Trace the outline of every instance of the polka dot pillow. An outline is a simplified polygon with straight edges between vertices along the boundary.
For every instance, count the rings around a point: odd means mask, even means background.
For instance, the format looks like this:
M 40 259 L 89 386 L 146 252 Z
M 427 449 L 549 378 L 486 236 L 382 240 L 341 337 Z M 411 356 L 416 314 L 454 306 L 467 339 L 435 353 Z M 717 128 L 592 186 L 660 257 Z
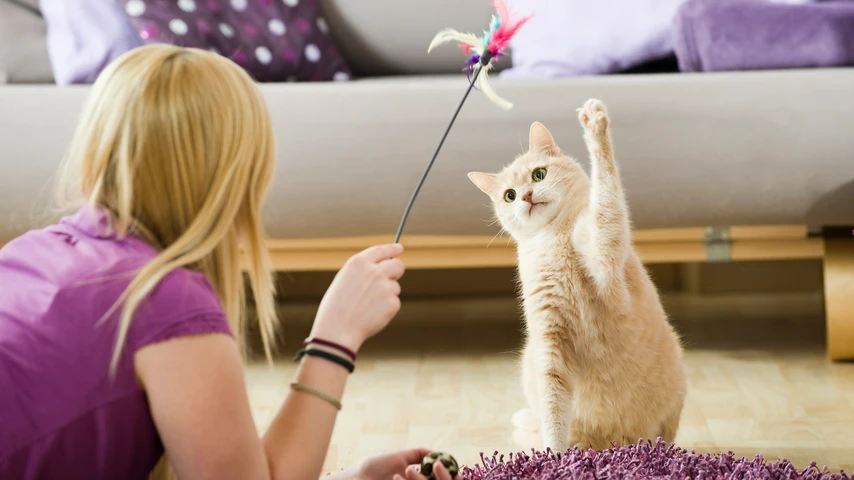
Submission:
M 352 73 L 342 58 L 328 30 L 317 0 L 123 0 L 127 15 L 144 43 L 168 43 L 181 46 L 208 49 L 228 57 L 248 71 L 256 80 L 264 82 L 348 80 Z

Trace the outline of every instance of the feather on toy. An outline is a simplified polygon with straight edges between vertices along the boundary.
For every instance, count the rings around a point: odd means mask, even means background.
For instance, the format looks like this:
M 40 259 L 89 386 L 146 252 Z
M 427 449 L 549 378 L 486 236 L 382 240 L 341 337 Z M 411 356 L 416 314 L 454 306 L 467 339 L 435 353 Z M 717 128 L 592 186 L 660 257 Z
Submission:
M 435 36 L 428 47 L 428 53 L 438 46 L 450 42 L 456 41 L 467 57 L 464 68 L 469 82 L 469 86 L 448 125 L 433 156 L 412 195 L 401 219 L 394 242 L 398 242 L 401 236 L 407 219 L 414 202 L 456 119 L 471 91 L 475 87 L 494 103 L 505 110 L 513 107 L 512 103 L 499 96 L 489 82 L 489 71 L 493 69 L 493 61 L 505 55 L 511 39 L 532 16 L 515 18 L 511 15 L 505 0 L 493 0 L 496 13 L 492 17 L 488 28 L 481 37 L 471 33 L 465 33 L 449 28 L 444 29 Z
M 507 109 L 512 108 L 512 103 L 498 96 L 488 81 L 488 75 L 493 66 L 491 60 L 504 55 L 511 39 L 518 31 L 531 17 L 530 15 L 518 18 L 512 17 L 504 0 L 495 0 L 493 4 L 497 13 L 493 15 L 489 25 L 489 29 L 485 31 L 482 37 L 448 28 L 443 30 L 436 35 L 428 48 L 428 53 L 438 46 L 451 41 L 457 41 L 468 58 L 464 69 L 470 81 L 476 66 L 481 73 L 476 80 L 475 85 L 485 96 L 502 108 Z

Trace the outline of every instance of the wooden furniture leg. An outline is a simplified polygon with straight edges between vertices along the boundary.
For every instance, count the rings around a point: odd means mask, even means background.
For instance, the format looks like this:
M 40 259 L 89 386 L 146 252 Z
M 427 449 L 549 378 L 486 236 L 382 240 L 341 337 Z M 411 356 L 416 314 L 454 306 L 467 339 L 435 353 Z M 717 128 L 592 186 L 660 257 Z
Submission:
M 824 289 L 827 325 L 827 348 L 829 356 L 832 360 L 854 360 L 854 241 L 847 239 L 829 238 L 824 240 L 825 245 L 824 260 Z

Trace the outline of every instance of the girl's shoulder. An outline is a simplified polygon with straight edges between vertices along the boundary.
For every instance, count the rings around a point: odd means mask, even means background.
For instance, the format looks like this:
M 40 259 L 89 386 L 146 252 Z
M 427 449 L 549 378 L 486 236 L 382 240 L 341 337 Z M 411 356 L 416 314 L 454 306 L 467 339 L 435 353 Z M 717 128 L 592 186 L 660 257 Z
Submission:
M 76 328 L 91 326 L 104 319 L 108 327 L 117 324 L 121 309 L 115 307 L 133 279 L 143 266 L 157 255 L 157 251 L 141 240 L 131 237 L 121 239 L 104 234 L 91 212 L 83 210 L 45 229 L 31 231 L 6 245 L 0 252 L 0 284 L 12 286 L 18 297 L 32 300 L 14 305 L 14 311 L 5 312 L 9 316 L 38 319 L 36 323 L 51 323 L 51 316 L 73 317 Z M 159 281 L 135 311 L 127 339 L 130 352 L 149 344 L 184 335 L 203 333 L 217 333 L 232 334 L 218 296 L 203 274 L 184 268 L 179 268 L 172 271 Z M 0 314 L 12 306 L 0 304 Z

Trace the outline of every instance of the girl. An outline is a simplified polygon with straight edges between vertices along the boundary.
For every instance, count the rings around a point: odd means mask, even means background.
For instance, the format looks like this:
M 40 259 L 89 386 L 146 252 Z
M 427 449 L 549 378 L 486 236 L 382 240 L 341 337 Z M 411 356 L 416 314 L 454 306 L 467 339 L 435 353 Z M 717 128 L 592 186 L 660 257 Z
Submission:
M 245 269 L 268 354 L 275 323 L 273 280 L 259 213 L 273 174 L 275 147 L 271 121 L 259 91 L 247 75 L 227 59 L 204 51 L 159 45 L 136 49 L 119 58 L 98 78 L 68 153 L 60 185 L 63 200 L 77 205 L 77 212 L 56 225 L 21 236 L 0 251 L 0 479 L 146 479 L 163 453 L 180 479 L 315 479 L 319 477 L 351 363 L 363 342 L 386 326 L 400 308 L 398 279 L 404 274 L 400 245 L 378 245 L 353 256 L 337 275 L 319 308 L 308 347 L 288 396 L 263 439 L 257 436 L 245 390 L 241 357 Z M 330 478 L 362 479 L 424 478 L 408 467 L 430 452 L 416 449 L 370 459 Z M 439 478 L 450 480 L 448 473 L 440 468 Z

